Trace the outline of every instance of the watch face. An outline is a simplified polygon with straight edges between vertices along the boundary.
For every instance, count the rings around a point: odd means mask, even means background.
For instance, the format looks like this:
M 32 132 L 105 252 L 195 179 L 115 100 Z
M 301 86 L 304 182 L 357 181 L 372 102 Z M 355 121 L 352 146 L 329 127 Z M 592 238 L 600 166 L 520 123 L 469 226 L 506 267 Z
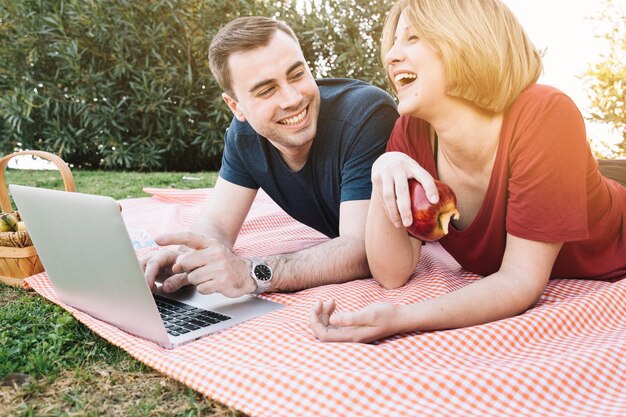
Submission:
M 261 265 L 256 265 L 254 269 L 254 273 L 257 279 L 261 281 L 268 281 L 272 278 L 272 273 L 271 269 L 268 265 L 260 264 Z

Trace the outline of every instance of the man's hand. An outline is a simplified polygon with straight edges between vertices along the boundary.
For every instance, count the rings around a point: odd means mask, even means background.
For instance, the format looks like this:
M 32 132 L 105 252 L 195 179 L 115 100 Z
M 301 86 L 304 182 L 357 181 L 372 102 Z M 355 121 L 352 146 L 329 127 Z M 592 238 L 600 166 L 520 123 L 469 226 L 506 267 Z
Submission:
M 195 285 L 198 291 L 203 294 L 220 293 L 228 297 L 237 297 L 252 293 L 256 288 L 256 284 L 250 274 L 250 261 L 235 254 L 218 240 L 210 237 L 189 232 L 179 232 L 160 235 L 155 239 L 156 243 L 162 246 L 175 245 L 182 245 L 192 250 L 180 253 L 171 264 L 172 275 L 163 282 L 163 291 L 172 292 L 187 284 Z
M 314 305 L 309 315 L 309 324 L 314 334 L 322 342 L 354 342 L 369 343 L 402 331 L 397 325 L 400 313 L 399 307 L 390 303 L 378 303 L 372 304 L 357 312 L 338 313 L 333 315 L 335 308 L 335 300 L 325 302 L 319 301 Z
M 145 279 L 154 294 L 157 289 L 155 282 L 157 280 L 165 280 L 171 283 L 178 283 L 176 289 L 186 284 L 186 274 L 175 274 L 172 270 L 175 263 L 180 253 L 170 249 L 163 248 L 158 251 L 149 253 L 141 258 L 139 260 Z

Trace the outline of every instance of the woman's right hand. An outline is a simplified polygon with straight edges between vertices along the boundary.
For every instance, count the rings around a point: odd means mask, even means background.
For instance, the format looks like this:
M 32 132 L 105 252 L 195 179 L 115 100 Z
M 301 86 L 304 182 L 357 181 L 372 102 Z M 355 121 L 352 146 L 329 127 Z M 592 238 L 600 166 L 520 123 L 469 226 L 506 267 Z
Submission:
M 414 160 L 406 154 L 399 152 L 387 152 L 380 156 L 374 163 L 372 167 L 372 176 L 373 192 L 379 193 L 385 210 L 389 218 L 395 227 L 409 227 L 413 222 L 408 184 L 408 179 L 412 178 L 421 183 L 430 202 L 434 204 L 439 200 L 438 192 L 432 176 Z

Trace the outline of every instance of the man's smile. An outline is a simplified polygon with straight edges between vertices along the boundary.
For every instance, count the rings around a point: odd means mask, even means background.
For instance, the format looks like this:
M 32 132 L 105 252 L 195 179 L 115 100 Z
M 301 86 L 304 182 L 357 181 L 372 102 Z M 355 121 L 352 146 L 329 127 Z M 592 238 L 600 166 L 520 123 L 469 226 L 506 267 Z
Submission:
M 307 114 L 308 110 L 308 106 L 307 106 L 298 114 L 294 116 L 283 119 L 278 121 L 279 124 L 288 125 L 290 126 L 295 125 L 303 121 L 305 118 Z

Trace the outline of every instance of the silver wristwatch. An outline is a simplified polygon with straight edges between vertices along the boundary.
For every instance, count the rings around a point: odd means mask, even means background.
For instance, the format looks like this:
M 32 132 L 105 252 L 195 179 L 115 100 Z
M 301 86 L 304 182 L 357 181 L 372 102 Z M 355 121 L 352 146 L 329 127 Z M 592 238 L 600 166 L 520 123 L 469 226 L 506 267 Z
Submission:
M 268 265 L 259 258 L 255 257 L 249 259 L 252 264 L 250 274 L 256 283 L 258 287 L 251 294 L 260 294 L 266 292 L 270 287 L 271 281 L 273 276 L 273 272 L 270 266 Z

